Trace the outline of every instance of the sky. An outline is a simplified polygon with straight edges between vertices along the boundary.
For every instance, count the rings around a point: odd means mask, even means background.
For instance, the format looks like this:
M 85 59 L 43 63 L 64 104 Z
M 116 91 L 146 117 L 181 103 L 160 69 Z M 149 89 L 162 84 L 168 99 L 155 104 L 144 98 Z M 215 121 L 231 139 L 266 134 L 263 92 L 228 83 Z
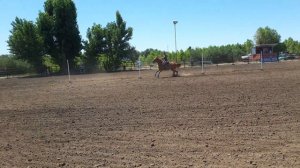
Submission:
M 173 21 L 179 21 L 176 25 L 176 38 L 178 50 L 186 50 L 190 45 L 192 48 L 201 47 L 207 47 L 213 45 L 221 45 L 243 43 L 248 39 L 254 40 L 255 31 L 260 27 L 269 27 L 276 30 L 281 36 L 282 41 L 290 36 L 295 40 L 300 40 L 300 0 L 73 0 L 77 9 L 77 20 L 80 33 L 83 39 L 86 39 L 86 30 L 95 23 L 100 24 L 104 27 L 110 22 L 115 21 L 115 14 L 117 10 L 119 11 L 129 27 L 133 27 L 133 35 L 130 44 L 140 51 L 151 48 L 167 51 L 175 51 L 175 31 Z M 0 54 L 8 54 L 7 41 L 12 28 L 11 24 L 17 16 L 18 17 L 35 22 L 39 12 L 44 10 L 44 4 L 45 0 L 0 0 Z

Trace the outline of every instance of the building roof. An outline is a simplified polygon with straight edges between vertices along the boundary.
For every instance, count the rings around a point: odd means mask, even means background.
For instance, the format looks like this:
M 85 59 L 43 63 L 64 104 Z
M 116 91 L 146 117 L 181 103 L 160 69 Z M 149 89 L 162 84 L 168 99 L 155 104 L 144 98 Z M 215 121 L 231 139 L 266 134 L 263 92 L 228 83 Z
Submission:
M 279 44 L 276 43 L 274 44 L 261 44 L 254 46 L 257 47 L 273 47 Z

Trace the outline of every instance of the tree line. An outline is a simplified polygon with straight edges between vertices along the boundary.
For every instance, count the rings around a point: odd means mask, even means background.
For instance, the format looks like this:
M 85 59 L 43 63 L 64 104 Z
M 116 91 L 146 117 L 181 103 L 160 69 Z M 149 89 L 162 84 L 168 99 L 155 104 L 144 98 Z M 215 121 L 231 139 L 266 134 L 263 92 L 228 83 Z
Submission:
M 30 64 L 21 60 L 17 59 L 13 56 L 9 55 L 1 55 L 0 58 L 0 77 L 3 76 L 9 75 L 24 74 L 28 74 L 33 72 L 32 68 Z
M 262 27 L 258 28 L 254 36 L 254 40 L 247 39 L 243 44 L 232 44 L 217 46 L 212 46 L 200 48 L 198 47 L 194 48 L 190 47 L 184 51 L 182 50 L 175 52 L 160 51 L 156 49 L 148 49 L 142 52 L 141 53 L 141 58 L 144 63 L 148 65 L 151 65 L 153 59 L 157 56 L 162 56 L 163 52 L 166 52 L 169 57 L 169 59 L 173 61 L 182 62 L 183 64 L 188 63 L 193 64 L 193 62 L 202 62 L 202 54 L 205 61 L 209 61 L 216 64 L 221 63 L 232 63 L 241 60 L 241 56 L 250 54 L 252 49 L 255 45 L 266 44 L 278 44 L 274 48 L 274 52 L 278 53 L 287 53 L 300 55 L 300 42 L 293 39 L 291 37 L 281 42 L 281 36 L 276 30 L 271 28 L 267 26 L 268 27 Z
M 88 71 L 93 71 L 99 64 L 107 71 L 115 71 L 120 67 L 124 59 L 132 59 L 128 56 L 135 56 L 136 52 L 134 47 L 130 46 L 129 41 L 132 37 L 133 29 L 127 26 L 118 10 L 116 13 L 116 21 L 108 23 L 104 28 L 99 24 L 95 24 L 87 30 L 87 40 L 82 40 L 77 23 L 77 17 L 76 6 L 72 0 L 46 0 L 44 4 L 44 11 L 40 12 L 35 22 L 17 17 L 12 23 L 12 28 L 8 41 L 9 50 L 16 58 L 26 61 L 32 65 L 37 72 L 42 72 L 45 68 L 45 57 L 49 58 L 54 63 L 59 66 L 60 72 L 67 72 L 67 59 L 71 69 L 75 69 L 80 63 L 88 67 Z
M 80 66 L 84 66 L 87 72 L 93 72 L 103 68 L 106 72 L 116 71 L 121 67 L 129 64 L 134 65 L 139 57 L 144 64 L 151 65 L 153 60 L 156 56 L 161 56 L 163 52 L 166 52 L 170 60 L 184 63 L 193 63 L 201 60 L 202 54 L 205 60 L 209 60 L 213 63 L 229 63 L 239 61 L 242 55 L 247 55 L 255 45 L 262 44 L 278 44 L 274 49 L 277 53 L 284 52 L 300 54 L 300 42 L 293 39 L 289 38 L 281 42 L 281 37 L 277 31 L 268 27 L 261 27 L 257 29 L 253 40 L 248 39 L 242 44 L 231 44 L 219 46 L 212 46 L 200 48 L 198 47 L 194 48 L 190 47 L 185 50 L 181 50 L 177 52 L 168 52 L 155 49 L 150 49 L 140 52 L 130 45 L 129 41 L 131 40 L 133 32 L 133 28 L 127 26 L 126 21 L 124 21 L 119 11 L 116 11 L 116 20 L 108 23 L 104 26 L 98 24 L 94 24 L 87 29 L 86 40 L 83 40 L 78 29 L 76 6 L 72 0 L 46 0 L 44 4 L 44 11 L 39 13 L 35 22 L 17 17 L 12 23 L 11 33 L 7 42 L 9 47 L 10 53 L 14 55 L 14 58 L 26 61 L 33 67 L 36 72 L 41 72 L 50 66 L 58 66 L 57 71 L 64 73 L 67 71 L 67 59 L 73 71 Z

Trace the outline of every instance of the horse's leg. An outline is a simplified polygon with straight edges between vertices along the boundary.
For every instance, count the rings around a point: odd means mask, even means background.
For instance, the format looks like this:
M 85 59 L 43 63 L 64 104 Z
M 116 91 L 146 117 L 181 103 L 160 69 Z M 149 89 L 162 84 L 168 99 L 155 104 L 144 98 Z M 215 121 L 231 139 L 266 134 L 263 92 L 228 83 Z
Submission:
M 173 73 L 173 77 L 177 76 L 176 75 L 176 70 L 173 68 L 171 69 Z
M 172 69 L 173 73 L 173 77 L 179 76 L 178 75 L 178 71 L 176 69 Z
M 158 71 L 157 79 L 158 77 L 159 79 L 160 72 L 162 71 Z
M 156 77 L 158 76 L 156 76 L 159 71 L 156 71 L 155 76 Z

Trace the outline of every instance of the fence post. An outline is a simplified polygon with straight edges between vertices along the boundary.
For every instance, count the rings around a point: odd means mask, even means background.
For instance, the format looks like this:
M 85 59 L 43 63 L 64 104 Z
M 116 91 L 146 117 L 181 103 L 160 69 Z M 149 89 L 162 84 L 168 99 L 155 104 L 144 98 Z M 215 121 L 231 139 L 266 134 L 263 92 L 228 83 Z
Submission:
M 202 70 L 201 71 L 203 75 L 204 73 L 204 69 L 203 56 L 203 51 L 202 54 L 202 61 L 201 62 L 202 66 Z
M 261 51 L 261 58 L 260 62 L 261 60 L 261 65 L 260 69 L 263 70 L 263 51 Z
M 69 61 L 67 59 L 67 64 L 68 72 L 69 82 L 71 82 L 70 79 L 70 72 L 69 65 Z
M 7 79 L 8 79 L 9 75 L 6 65 L 5 67 L 5 71 Z

